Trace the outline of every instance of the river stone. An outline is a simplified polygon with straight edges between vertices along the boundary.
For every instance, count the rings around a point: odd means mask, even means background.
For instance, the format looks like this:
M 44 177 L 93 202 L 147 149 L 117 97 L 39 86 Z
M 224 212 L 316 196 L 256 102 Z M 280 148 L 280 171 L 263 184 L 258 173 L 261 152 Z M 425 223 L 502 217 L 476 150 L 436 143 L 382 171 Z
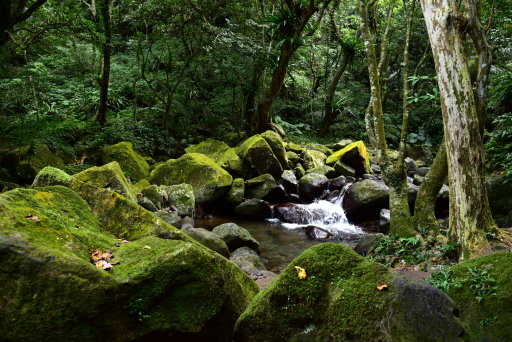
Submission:
M 351 167 L 340 161 L 337 161 L 334 165 L 334 169 L 335 171 L 338 176 L 342 176 L 349 177 L 349 176 L 353 177 L 355 176 L 355 172 L 354 168 Z
M 181 230 L 186 234 L 192 238 L 206 247 L 214 251 L 227 258 L 229 258 L 230 254 L 227 246 L 225 242 L 216 234 L 202 228 L 189 228 Z
M 193 187 L 189 184 L 178 184 L 174 185 L 170 185 L 166 186 L 162 185 L 158 187 L 167 194 L 167 206 L 173 206 L 177 209 L 179 216 L 189 216 L 194 217 L 195 213 L 195 198 L 194 191 Z
M 92 167 L 74 175 L 73 176 L 74 178 L 86 183 L 99 187 L 109 189 L 118 193 L 135 202 L 136 200 L 134 195 L 132 195 L 130 186 L 128 181 L 124 175 L 118 163 L 114 161 L 99 167 Z
M 279 177 L 283 171 L 283 169 L 278 159 L 277 159 L 268 143 L 259 135 L 254 135 L 243 142 L 235 149 L 236 153 L 243 159 L 250 163 L 253 169 L 255 169 L 258 175 L 266 174 L 270 174 L 274 177 Z
M 226 197 L 227 202 L 233 204 L 238 204 L 243 201 L 245 190 L 245 183 L 244 179 L 240 178 L 235 178 L 237 179 L 234 179 L 231 187 Z
M 147 187 L 143 189 L 142 189 L 140 193 L 146 198 L 150 200 L 158 210 L 162 209 L 162 206 L 164 201 L 164 197 L 163 192 L 158 186 L 154 185 L 151 185 Z
M 234 223 L 225 223 L 214 228 L 212 232 L 220 237 L 226 244 L 230 252 L 234 251 L 238 248 L 246 246 L 254 250 L 258 253 L 260 253 L 260 249 L 258 241 L 256 241 L 246 229 L 241 227 Z
M 281 165 L 282 169 L 288 169 L 288 160 L 286 155 L 286 151 L 284 145 L 284 143 L 280 135 L 273 131 L 269 130 L 259 135 L 265 139 L 268 144 L 271 148 L 275 156 Z
M 248 247 L 240 247 L 234 251 L 229 258 L 232 262 L 236 264 L 239 268 L 247 274 L 252 276 L 256 275 L 262 271 L 266 271 L 266 268 L 256 251 Z
M 134 150 L 131 142 L 121 142 L 117 144 L 105 147 L 102 152 L 103 163 L 109 163 L 113 161 L 118 162 L 121 168 L 132 180 L 137 181 L 148 177 L 149 171 L 149 165 L 143 157 Z
M 196 203 L 201 204 L 210 203 L 224 196 L 228 191 L 232 182 L 232 176 L 211 159 L 204 155 L 196 153 L 185 154 L 179 158 L 169 160 L 159 167 L 152 171 L 149 179 L 150 183 L 160 185 L 175 185 L 184 183 L 192 185 Z
M 177 228 L 181 228 L 181 218 L 176 211 L 171 211 L 163 209 L 153 213 L 165 222 Z
M 271 217 L 272 210 L 269 202 L 259 199 L 250 199 L 241 203 L 235 207 L 235 213 L 243 218 L 263 220 Z
M 305 170 L 307 170 L 323 166 L 326 159 L 327 158 L 325 154 L 321 152 L 315 150 L 311 150 L 305 149 L 302 154 L 302 158 L 304 161 L 304 166 Z
M 354 183 L 347 189 L 343 201 L 343 207 L 349 220 L 358 223 L 378 219 L 381 209 L 389 208 L 389 188 L 382 182 L 374 180 L 362 180 L 362 181 Z
M 95 218 L 87 203 L 71 190 L 60 185 L 35 189 L 17 189 L 0 195 L 0 246 L 3 267 L 0 273 L 0 300 L 2 304 L 0 319 L 0 336 L 7 341 L 78 341 L 108 340 L 123 341 L 143 339 L 153 339 L 157 336 L 172 336 L 179 341 L 185 332 L 192 340 L 213 341 L 212 334 L 223 340 L 232 340 L 232 325 L 258 291 L 257 287 L 251 279 L 226 259 L 202 246 L 174 228 L 176 234 L 173 240 L 148 237 L 115 246 L 117 237 L 102 230 L 103 225 Z M 113 247 L 114 261 L 121 261 L 107 272 L 93 265 L 88 250 L 97 248 L 103 251 Z M 137 225 L 137 216 L 133 216 L 132 225 Z
M 403 161 L 405 162 L 406 170 L 415 174 L 418 171 L 418 167 L 416 163 L 412 158 L 408 157 Z
M 275 186 L 271 188 L 269 192 L 263 199 L 271 203 L 271 204 L 282 203 L 288 201 L 288 195 L 282 184 L 276 184 Z
M 307 202 L 311 202 L 315 199 L 319 197 L 323 192 L 325 190 L 329 180 L 326 176 L 320 174 L 314 173 L 309 173 L 302 177 L 299 182 L 299 192 L 301 199 Z
M 7 169 L 8 173 L 12 178 L 14 180 L 22 184 L 30 184 L 34 181 L 34 177 L 46 166 L 50 166 L 61 169 L 64 167 L 64 163 L 62 159 L 52 152 L 50 150 L 46 144 L 32 144 L 34 145 L 23 146 L 8 152 L 0 161 L 0 167 Z
M 326 165 L 322 165 L 322 166 L 306 170 L 306 174 L 310 173 L 314 173 L 321 174 L 327 177 L 328 178 L 332 178 L 337 176 L 335 169 L 331 167 Z
M 422 177 L 425 177 L 428 173 L 430 171 L 430 167 L 419 167 L 417 172 L 417 176 L 418 175 Z
M 332 149 L 324 145 L 316 143 L 309 143 L 304 146 L 304 147 L 309 150 L 313 150 L 318 151 L 323 153 L 324 155 L 329 156 L 334 152 Z
M 274 178 L 269 174 L 264 174 L 249 180 L 245 181 L 245 198 L 254 198 L 261 199 L 268 195 L 272 188 L 276 186 L 277 184 Z
M 433 162 L 433 155 L 431 151 L 431 147 L 427 145 L 416 145 L 414 146 L 408 146 L 405 151 L 405 156 L 414 159 L 417 163 L 418 161 L 419 166 L 428 166 L 432 164 Z
M 357 176 L 370 172 L 370 165 L 369 158 L 367 152 L 366 147 L 362 141 L 358 141 L 344 147 L 343 149 L 339 150 L 327 158 L 326 164 L 330 165 L 334 165 L 336 162 L 340 161 L 346 164 L 351 167 L 355 170 Z
M 286 156 L 289 162 L 293 163 L 294 165 L 298 163 L 302 162 L 302 158 L 296 153 L 291 151 L 287 151 L 286 154 Z
M 236 177 L 247 178 L 252 174 L 251 166 L 244 160 L 238 156 L 233 148 L 229 148 L 218 160 L 217 163 L 223 168 L 231 174 Z
M 230 148 L 226 143 L 212 139 L 208 139 L 197 144 L 185 148 L 186 153 L 199 153 L 207 156 L 216 162 L 220 161 L 219 160 L 226 151 L 230 149 Z
M 365 256 L 373 250 L 385 236 L 385 235 L 381 233 L 377 233 L 375 234 L 367 234 L 362 237 L 358 242 L 355 248 L 354 249 L 355 252 L 362 256 Z
M 299 162 L 294 169 L 294 173 L 298 179 L 302 178 L 306 173 L 306 172 L 302 165 Z
M 289 170 L 285 170 L 281 176 L 281 182 L 285 189 L 288 193 L 297 193 L 298 189 L 298 182 L 296 177 L 293 171 Z
M 242 341 L 374 341 L 422 341 L 427 336 L 433 341 L 461 341 L 464 333 L 463 325 L 454 314 L 455 306 L 448 296 L 425 282 L 407 281 L 395 275 L 382 265 L 366 260 L 344 245 L 329 243 L 322 243 L 308 249 L 293 261 L 289 265 L 272 284 L 255 298 L 237 322 L 235 329 L 235 341 Z M 307 279 L 298 279 L 296 266 L 305 269 Z M 386 290 L 380 291 L 376 287 L 380 284 L 387 284 Z
M 346 184 L 347 182 L 347 180 L 345 176 L 339 176 L 339 177 L 332 179 L 329 182 L 328 188 L 332 191 L 333 190 L 342 190 Z

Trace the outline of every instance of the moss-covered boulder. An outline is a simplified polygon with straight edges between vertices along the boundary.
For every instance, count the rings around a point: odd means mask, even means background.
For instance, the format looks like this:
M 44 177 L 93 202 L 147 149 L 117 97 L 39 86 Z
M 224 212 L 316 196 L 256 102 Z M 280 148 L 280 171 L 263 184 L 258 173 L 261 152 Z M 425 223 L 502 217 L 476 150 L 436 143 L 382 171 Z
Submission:
M 325 243 L 309 248 L 293 261 L 268 288 L 258 294 L 237 322 L 234 341 L 421 341 L 425 340 L 438 341 L 459 341 L 464 331 L 461 324 L 453 313 L 455 307 L 448 296 L 424 282 L 409 282 L 392 274 L 382 265 L 371 262 L 360 256 L 347 247 L 339 244 Z M 305 269 L 305 278 L 299 278 L 295 266 Z
M 198 153 L 203 154 L 207 156 L 216 162 L 218 162 L 221 157 L 226 151 L 231 148 L 224 142 L 212 139 L 208 139 L 198 144 L 187 147 L 185 150 L 188 153 Z
M 360 223 L 371 220 L 378 219 L 381 209 L 385 209 L 389 208 L 389 189 L 383 182 L 369 179 L 366 179 L 359 182 L 353 183 L 347 190 L 343 199 L 342 205 L 345 210 L 348 219 L 355 222 Z
M 337 174 L 336 170 L 332 167 L 325 165 L 323 165 L 321 166 L 310 169 L 309 168 L 306 172 L 306 174 L 313 173 L 315 173 L 323 175 L 327 177 L 328 178 L 333 178 L 337 176 Z
M 151 184 L 166 185 L 173 185 L 185 183 L 192 186 L 197 204 L 210 203 L 224 196 L 230 188 L 232 181 L 232 176 L 211 159 L 202 154 L 194 153 L 187 153 L 179 158 L 169 160 L 152 171 L 149 180 Z
M 182 234 L 175 241 L 149 237 L 116 246 L 116 237 L 102 230 L 102 224 L 94 216 L 86 202 L 71 190 L 60 185 L 42 188 L 13 190 L 0 195 L 0 253 L 2 257 L 2 270 L 0 276 L 0 335 L 4 341 L 71 341 L 113 340 L 118 341 L 166 338 L 181 340 L 188 338 L 206 341 L 230 340 L 234 323 L 258 290 L 256 284 L 233 264 Z M 89 250 L 98 248 L 104 251 L 111 247 L 114 260 L 121 262 L 108 272 L 91 264 Z
M 301 156 L 304 161 L 304 165 L 305 170 L 306 170 L 323 166 L 326 159 L 327 158 L 325 154 L 319 151 L 306 149 L 307 150 L 304 150 Z
M 243 197 L 249 198 L 253 198 L 262 199 L 269 194 L 272 189 L 277 186 L 275 179 L 269 174 L 264 174 L 257 177 L 250 179 L 245 182 L 245 196 Z
M 158 188 L 165 192 L 167 196 L 167 205 L 176 207 L 179 215 L 183 216 L 187 216 L 194 217 L 195 213 L 195 198 L 194 191 L 193 187 L 189 184 L 178 184 L 166 186 L 162 185 Z
M 117 144 L 105 147 L 102 152 L 102 156 L 104 164 L 114 161 L 118 162 L 122 169 L 131 180 L 136 181 L 148 177 L 150 167 L 146 160 L 134 150 L 131 142 L 121 142 Z
M 512 253 L 503 252 L 490 254 L 467 261 L 452 267 L 433 277 L 438 280 L 432 283 L 439 285 L 453 299 L 459 310 L 460 319 L 469 327 L 468 335 L 471 341 L 508 341 L 512 335 Z
M 35 176 L 46 166 L 50 166 L 62 169 L 65 166 L 63 160 L 51 151 L 46 144 L 34 144 L 31 145 L 20 147 L 6 154 L 1 161 L 0 166 L 8 170 L 9 175 L 16 181 L 23 184 L 31 184 L 33 181 Z
M 266 174 L 266 173 L 270 174 L 274 177 L 280 176 L 283 171 L 283 169 L 279 161 L 276 157 L 272 149 L 269 145 L 266 140 L 259 135 L 254 135 L 241 143 L 236 149 L 236 153 L 243 159 L 250 163 L 253 169 L 255 169 L 258 175 Z
M 229 251 L 232 252 L 241 247 L 245 246 L 250 248 L 254 250 L 259 253 L 260 252 L 259 243 L 251 235 L 246 229 L 241 227 L 234 223 L 225 223 L 214 228 L 211 232 L 217 235 L 225 242 L 228 247 Z
M 47 166 L 40 171 L 36 176 L 32 185 L 34 187 L 41 187 L 55 185 L 60 185 L 67 186 L 69 183 L 72 177 L 68 174 L 62 170 L 51 166 Z
M 327 187 L 329 179 L 324 175 L 316 173 L 308 173 L 301 178 L 299 182 L 299 192 L 301 199 L 306 202 L 311 202 L 315 199 L 319 197 Z
M 236 206 L 234 210 L 237 215 L 241 217 L 249 219 L 262 220 L 266 219 L 271 217 L 272 211 L 270 203 L 264 200 L 252 198 L 242 202 Z
M 227 195 L 226 196 L 226 201 L 231 204 L 238 204 L 243 201 L 245 190 L 245 181 L 241 178 L 238 178 L 234 179 L 231 187 Z
M 230 254 L 227 246 L 225 242 L 216 234 L 205 229 L 201 228 L 189 228 L 182 231 L 192 238 L 206 247 L 214 251 L 227 258 L 229 258 Z
M 285 145 L 287 151 L 291 151 L 297 153 L 297 154 L 301 154 L 305 149 L 306 148 L 296 143 L 292 142 L 290 142 L 286 143 L 286 147 Z
M 330 156 L 334 151 L 330 148 L 324 145 L 316 143 L 308 143 L 310 144 L 306 144 L 304 147 L 309 150 L 313 150 L 321 152 L 327 156 Z
M 99 167 L 95 166 L 73 175 L 74 178 L 88 184 L 98 187 L 112 190 L 135 202 L 136 201 L 135 197 L 132 193 L 132 190 L 128 181 L 124 175 L 118 163 L 114 161 Z
M 230 148 L 223 153 L 217 161 L 219 165 L 231 174 L 236 177 L 247 178 L 252 174 L 252 170 L 250 164 L 246 161 L 238 156 L 234 148 Z
M 268 144 L 271 148 L 274 154 L 280 163 L 282 168 L 287 170 L 288 166 L 288 161 L 284 144 L 284 142 L 280 135 L 273 131 L 269 130 L 260 134 L 262 138 L 264 138 Z
M 359 176 L 370 172 L 370 164 L 368 155 L 365 144 L 361 140 L 356 142 L 352 143 L 334 153 L 326 159 L 326 164 L 330 165 L 334 165 L 336 162 L 340 161 L 346 164 L 351 167 L 356 171 L 356 175 Z
M 144 198 L 148 199 L 154 206 L 157 210 L 149 210 L 152 211 L 156 211 L 162 209 L 163 205 L 164 205 L 164 201 L 167 197 L 167 193 L 159 188 L 158 186 L 154 185 L 150 185 L 140 191 Z M 140 205 L 140 201 L 139 199 L 139 203 Z

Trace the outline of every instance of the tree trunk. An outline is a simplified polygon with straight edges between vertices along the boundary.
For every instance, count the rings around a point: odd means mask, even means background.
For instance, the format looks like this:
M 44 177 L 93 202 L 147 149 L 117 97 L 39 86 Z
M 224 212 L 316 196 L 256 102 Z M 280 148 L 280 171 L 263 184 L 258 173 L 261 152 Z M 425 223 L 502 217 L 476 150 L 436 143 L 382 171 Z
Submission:
M 429 231 L 431 236 L 437 236 L 439 232 L 440 227 L 435 215 L 435 204 L 440 190 L 448 173 L 448 167 L 446 149 L 444 141 L 440 145 L 438 151 L 431 167 L 420 187 L 416 198 L 414 212 L 414 219 L 417 227 L 425 229 Z
M 103 46 L 102 69 L 102 73 L 100 87 L 100 98 L 95 120 L 102 126 L 105 124 L 106 120 L 107 104 L 109 87 L 110 71 L 110 63 L 112 38 L 111 15 L 111 0 L 105 0 L 101 2 L 101 11 L 104 29 L 105 40 Z
M 497 228 L 491 216 L 484 180 L 485 174 L 482 136 L 480 132 L 480 122 L 464 50 L 463 36 L 469 20 L 462 16 L 454 0 L 421 0 L 425 20 L 434 58 L 440 93 L 446 143 L 450 189 L 450 238 L 460 243 L 462 260 L 487 252 L 491 248 L 485 234 L 489 231 L 496 232 Z
M 333 110 L 333 104 L 335 92 L 340 79 L 350 61 L 350 56 L 345 54 L 342 62 L 338 67 L 329 86 L 327 91 L 325 103 L 324 118 L 323 122 L 319 131 L 319 137 L 325 137 L 330 127 L 336 118 L 340 111 L 338 110 Z
M 8 42 L 9 38 L 8 31 L 10 30 L 11 26 L 11 11 L 12 1 L 8 1 L 4 0 L 0 2 L 0 47 L 5 45 Z

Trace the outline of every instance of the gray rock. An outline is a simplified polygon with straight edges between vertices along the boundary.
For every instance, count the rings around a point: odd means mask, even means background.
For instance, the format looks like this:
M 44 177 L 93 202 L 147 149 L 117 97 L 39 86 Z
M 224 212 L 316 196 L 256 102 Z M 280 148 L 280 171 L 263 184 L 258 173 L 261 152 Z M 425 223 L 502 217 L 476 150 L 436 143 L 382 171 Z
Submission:
M 270 204 L 266 201 L 259 199 L 250 199 L 241 203 L 235 207 L 235 213 L 240 216 L 245 218 L 256 219 L 265 219 L 271 217 L 271 212 L 272 212 Z
M 512 209 L 512 182 L 503 174 L 496 174 L 486 179 L 486 183 L 487 193 L 491 210 L 494 215 L 507 215 Z
M 281 176 L 281 182 L 285 189 L 288 193 L 297 193 L 298 189 L 298 181 L 294 173 L 290 170 L 285 170 Z
M 326 165 L 322 165 L 322 166 L 306 170 L 306 174 L 311 173 L 315 173 L 324 175 L 328 178 L 332 178 L 337 176 L 338 175 L 334 168 Z
M 329 180 L 326 176 L 320 174 L 314 173 L 310 173 L 305 175 L 300 179 L 299 184 L 299 192 L 301 199 L 307 202 L 312 202 L 316 198 L 320 196 L 326 188 Z
M 308 149 L 304 150 L 302 154 L 302 158 L 304 161 L 304 168 L 307 170 L 314 168 L 319 167 L 323 165 L 327 157 L 325 154 L 319 151 L 311 150 L 306 150 Z
M 381 239 L 385 237 L 385 235 L 381 233 L 376 233 L 378 234 L 368 234 L 361 238 L 358 243 L 354 249 L 359 255 L 365 256 L 375 248 L 379 243 Z M 388 211 L 388 226 L 389 224 L 389 209 Z
M 378 219 L 381 209 L 389 208 L 389 188 L 382 182 L 374 180 L 361 180 L 363 181 L 353 183 L 348 189 L 344 196 L 343 205 L 348 219 L 357 223 Z
M 147 210 L 153 212 L 157 212 L 158 210 L 158 209 L 152 201 L 146 197 L 142 197 L 138 200 L 138 204 Z
M 412 158 L 408 157 L 404 159 L 406 160 L 405 161 L 406 167 L 408 172 L 412 172 L 416 173 L 418 171 L 418 167 L 416 163 Z
M 430 167 L 419 167 L 417 172 L 417 176 L 418 175 L 422 177 L 425 177 L 428 173 L 430 171 Z
M 218 235 L 226 244 L 228 247 L 229 251 L 233 252 L 237 249 L 245 246 L 250 248 L 254 250 L 258 253 L 260 253 L 260 249 L 258 241 L 255 240 L 247 230 L 241 227 L 234 223 L 226 223 L 216 227 L 212 231 L 213 233 Z
M 243 201 L 245 190 L 245 181 L 241 178 L 238 178 L 234 179 L 231 187 L 226 197 L 226 199 L 229 203 L 234 204 L 238 204 Z
M 150 200 L 155 206 L 158 210 L 162 209 L 162 205 L 164 200 L 164 196 L 163 195 L 156 185 L 152 185 L 150 186 L 145 188 L 141 190 L 142 195 Z
M 193 228 L 195 224 L 195 222 L 193 218 L 188 216 L 182 218 L 181 227 L 183 229 Z
M 268 195 L 272 188 L 276 186 L 277 184 L 274 178 L 269 174 L 264 174 L 249 180 L 245 181 L 245 198 L 254 198 L 261 199 Z
M 379 231 L 385 233 L 386 233 L 389 231 L 390 223 L 390 210 L 388 209 L 383 209 L 380 211 L 379 218 Z
M 347 177 L 350 176 L 354 177 L 355 175 L 355 170 L 351 167 L 340 161 L 339 161 L 334 164 L 334 168 L 338 176 L 343 176 Z
M 257 253 L 252 249 L 248 247 L 241 247 L 232 252 L 230 257 L 230 261 L 234 263 L 243 271 L 251 276 L 255 275 L 256 276 L 263 271 L 266 271 L 266 267 Z
M 194 191 L 192 186 L 188 184 L 179 184 L 175 185 L 163 186 L 158 187 L 167 194 L 167 206 L 173 206 L 177 209 L 179 216 L 189 216 L 193 217 L 195 213 L 195 200 Z
M 188 228 L 183 230 L 183 232 L 197 241 L 203 245 L 229 259 L 230 254 L 227 246 L 225 242 L 216 234 L 202 228 Z
M 299 179 L 303 177 L 306 173 L 306 172 L 302 165 L 301 164 L 297 164 L 295 168 L 294 167 L 294 172 L 297 178 Z
M 410 157 L 416 161 L 421 165 L 418 166 L 427 166 L 432 164 L 433 160 L 433 155 L 431 151 L 430 146 L 424 145 L 415 145 L 417 146 L 413 146 L 407 147 L 407 148 L 405 152 L 406 157 Z
M 181 218 L 176 211 L 160 210 L 154 213 L 156 215 L 167 223 L 177 228 L 181 228 Z

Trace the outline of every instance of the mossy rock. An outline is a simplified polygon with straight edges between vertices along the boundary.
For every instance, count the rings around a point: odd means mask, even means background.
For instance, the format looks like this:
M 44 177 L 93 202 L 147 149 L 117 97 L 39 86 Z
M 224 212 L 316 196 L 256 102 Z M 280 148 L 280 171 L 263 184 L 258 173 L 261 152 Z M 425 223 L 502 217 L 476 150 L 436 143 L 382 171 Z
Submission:
M 315 168 L 309 169 L 306 172 L 306 174 L 313 173 L 315 173 L 323 175 L 327 177 L 328 178 L 333 178 L 337 176 L 337 174 L 336 170 L 332 167 L 325 165 L 320 166 Z
M 283 169 L 279 161 L 276 157 L 272 149 L 269 145 L 266 140 L 259 135 L 254 135 L 243 142 L 235 149 L 236 153 L 243 159 L 250 163 L 253 169 L 255 169 L 258 175 L 266 174 L 266 173 L 270 174 L 274 177 L 279 177 L 283 171 Z
M 194 153 L 188 153 L 177 159 L 172 159 L 156 168 L 152 171 L 149 179 L 150 183 L 160 185 L 173 185 L 185 183 L 189 184 L 193 187 L 196 203 L 199 204 L 209 203 L 221 198 L 226 194 L 230 187 L 232 182 L 232 176 L 211 159 L 202 154 Z
M 50 150 L 46 144 L 34 144 L 32 145 L 20 147 L 6 154 L 2 160 L 0 166 L 5 168 L 13 179 L 18 182 L 24 184 L 30 184 L 33 182 L 34 178 L 44 167 L 49 166 L 61 169 L 64 168 L 64 163 L 62 159 L 52 152 Z
M 245 182 L 245 196 L 243 197 L 249 198 L 253 198 L 262 199 L 269 194 L 272 189 L 277 186 L 275 179 L 269 174 L 264 174 L 257 177 L 250 179 Z
M 231 148 L 224 142 L 212 139 L 208 139 L 200 143 L 188 147 L 184 149 L 188 153 L 199 153 L 207 156 L 216 162 L 220 161 L 219 160 L 226 151 Z
M 361 141 L 357 141 L 348 145 L 342 149 L 337 151 L 327 158 L 326 164 L 333 166 L 336 162 L 340 161 L 346 164 L 351 167 L 356 171 L 356 175 L 359 176 L 370 172 L 370 163 L 369 158 L 365 144 Z
M 216 234 L 202 228 L 189 228 L 182 231 L 192 238 L 206 247 L 214 251 L 227 258 L 229 258 L 230 254 L 227 246 L 225 242 Z
M 78 340 L 83 341 L 104 340 L 127 341 L 141 338 L 170 337 L 178 339 L 190 338 L 208 341 L 230 340 L 234 323 L 258 290 L 256 285 L 249 277 L 230 262 L 184 235 L 188 241 L 159 239 L 155 237 L 147 237 L 115 247 L 116 237 L 101 230 L 102 223 L 95 218 L 87 203 L 71 190 L 60 185 L 33 189 L 18 189 L 0 194 L 0 250 L 3 265 L 0 274 L 0 336 L 7 341 L 38 341 L 42 340 L 61 341 Z M 102 249 L 113 248 L 114 259 L 121 262 L 108 272 L 91 265 L 88 249 Z
M 120 166 L 116 161 L 114 161 L 99 167 L 95 166 L 73 175 L 74 178 L 88 184 L 90 184 L 100 188 L 105 188 L 114 191 L 135 202 L 136 202 L 135 196 L 132 193 L 131 187 Z
M 469 328 L 468 334 L 472 341 L 508 341 L 512 335 L 512 253 L 508 252 L 490 254 L 473 259 L 451 267 L 447 270 L 450 276 L 448 281 L 450 285 L 447 292 L 459 309 L 460 318 Z M 491 294 L 486 296 L 481 293 Z M 482 299 L 478 300 L 479 295 Z
M 67 186 L 70 182 L 73 177 L 62 170 L 51 166 L 47 166 L 40 171 L 36 176 L 32 185 L 34 187 L 40 187 L 56 185 L 60 185 Z
M 326 159 L 327 158 L 325 154 L 321 152 L 315 150 L 311 150 L 305 149 L 302 154 L 302 158 L 304 161 L 304 166 L 305 170 L 316 168 L 323 166 Z
M 241 247 L 245 246 L 250 248 L 254 250 L 259 253 L 260 252 L 259 243 L 251 235 L 246 229 L 241 227 L 234 223 L 225 223 L 214 228 L 211 232 L 217 235 L 225 242 L 228 247 L 229 251 L 232 252 Z
M 371 220 L 378 219 L 381 209 L 389 209 L 389 189 L 383 182 L 369 179 L 366 179 L 359 182 L 353 183 L 347 190 L 343 199 L 343 207 L 348 218 L 353 221 L 359 223 Z
M 251 167 L 248 162 L 239 157 L 236 152 L 234 148 L 230 148 L 224 152 L 217 162 L 219 165 L 235 177 L 248 178 L 252 173 Z
M 195 213 L 195 198 L 194 191 L 193 187 L 189 184 L 178 184 L 174 185 L 164 186 L 162 185 L 158 188 L 166 192 L 167 196 L 167 204 L 176 207 L 180 216 L 187 216 L 194 217 Z
M 321 152 L 327 156 L 330 156 L 334 151 L 330 148 L 324 145 L 316 143 L 310 143 L 305 145 L 305 148 L 311 150 L 315 150 Z
M 303 146 L 293 142 L 289 142 L 285 144 L 287 145 L 285 146 L 287 151 L 296 152 L 294 153 L 300 154 L 305 150 L 305 146 L 304 148 Z
M 105 147 L 102 152 L 103 163 L 108 163 L 113 161 L 117 161 L 121 167 L 121 168 L 134 182 L 148 177 L 150 167 L 146 160 L 134 150 L 131 142 L 121 142 L 117 144 Z
M 164 204 L 164 196 L 166 199 L 167 195 L 166 192 L 160 189 L 157 185 L 151 185 L 147 187 L 143 189 L 142 189 L 140 193 L 152 203 L 156 209 L 161 210 Z M 140 204 L 140 199 L 139 202 Z
M 130 184 L 130 187 L 131 193 L 135 195 L 135 196 L 140 193 L 141 193 L 142 190 L 150 186 L 152 186 L 151 185 L 147 179 L 142 179 L 134 183 Z
M 241 178 L 237 178 L 235 179 L 234 179 L 231 187 L 226 197 L 227 202 L 231 204 L 238 204 L 243 201 L 245 190 L 245 181 Z
M 279 134 L 273 131 L 269 130 L 259 135 L 264 138 L 271 148 L 274 154 L 280 163 L 283 170 L 288 168 L 288 160 L 286 155 L 286 151 L 284 146 L 284 142 Z
M 454 306 L 448 296 L 424 282 L 409 282 L 394 275 L 383 266 L 369 261 L 355 253 L 348 247 L 339 244 L 325 243 L 309 248 L 293 261 L 268 288 L 259 293 L 239 319 L 235 329 L 235 341 L 244 341 L 412 341 L 425 340 L 425 336 L 434 341 L 458 341 L 464 331 L 461 324 L 453 314 Z M 299 279 L 295 266 L 305 268 L 306 279 Z M 377 289 L 380 284 L 386 284 L 385 290 Z

